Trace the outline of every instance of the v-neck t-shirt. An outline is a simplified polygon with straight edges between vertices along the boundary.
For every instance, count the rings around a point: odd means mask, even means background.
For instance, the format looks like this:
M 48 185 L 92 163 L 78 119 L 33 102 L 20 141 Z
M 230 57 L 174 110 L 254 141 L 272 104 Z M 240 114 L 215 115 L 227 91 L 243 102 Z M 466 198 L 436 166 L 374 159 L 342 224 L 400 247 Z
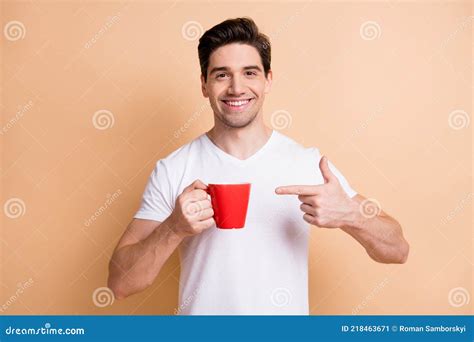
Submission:
M 220 229 L 212 227 L 195 236 L 186 237 L 179 246 L 180 264 L 179 305 L 175 313 L 185 315 L 308 315 L 308 246 L 310 227 L 304 218 L 297 195 L 276 195 L 275 188 L 286 185 L 315 185 L 324 183 L 319 167 L 321 155 L 316 147 L 306 148 L 278 131 L 273 130 L 271 136 L 261 148 L 247 159 L 241 160 L 220 149 L 204 134 L 157 161 L 145 188 L 140 207 L 134 217 L 162 222 L 172 213 L 177 198 L 188 185 L 198 179 L 207 184 L 251 183 L 251 187 L 245 227 L 241 229 Z M 340 171 L 329 160 L 329 167 L 338 179 L 347 195 L 352 198 L 356 194 Z

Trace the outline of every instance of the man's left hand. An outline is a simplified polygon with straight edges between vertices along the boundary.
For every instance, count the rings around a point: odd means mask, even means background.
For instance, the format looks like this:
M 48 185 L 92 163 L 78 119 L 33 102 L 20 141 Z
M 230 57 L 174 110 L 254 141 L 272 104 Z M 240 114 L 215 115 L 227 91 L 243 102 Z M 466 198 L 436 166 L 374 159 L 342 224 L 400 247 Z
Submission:
M 340 228 L 353 219 L 358 210 L 358 205 L 352 200 L 351 200 L 342 187 L 339 181 L 329 168 L 327 159 L 324 155 L 320 161 L 319 166 L 324 180 L 324 184 L 316 185 L 299 185 L 281 186 L 276 188 L 275 192 L 280 195 L 298 195 L 298 198 L 302 203 L 299 208 L 304 212 L 303 219 L 310 224 L 328 228 Z

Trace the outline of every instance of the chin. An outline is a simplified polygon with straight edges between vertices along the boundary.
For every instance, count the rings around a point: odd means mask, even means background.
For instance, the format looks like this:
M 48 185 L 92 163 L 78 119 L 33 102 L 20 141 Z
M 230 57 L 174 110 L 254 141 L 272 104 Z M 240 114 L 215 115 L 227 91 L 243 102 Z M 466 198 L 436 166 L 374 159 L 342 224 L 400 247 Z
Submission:
M 244 120 L 229 120 L 225 118 L 220 120 L 227 126 L 231 128 L 242 128 L 248 126 L 253 120 L 254 119 Z M 237 114 L 233 114 L 231 115 L 235 115 Z

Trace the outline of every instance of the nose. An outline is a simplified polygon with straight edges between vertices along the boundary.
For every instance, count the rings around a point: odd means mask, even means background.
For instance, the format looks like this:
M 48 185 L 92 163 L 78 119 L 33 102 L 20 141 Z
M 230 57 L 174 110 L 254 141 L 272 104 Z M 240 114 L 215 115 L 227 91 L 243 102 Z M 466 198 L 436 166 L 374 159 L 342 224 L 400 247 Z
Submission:
M 244 93 L 244 84 L 240 78 L 238 77 L 233 77 L 230 85 L 228 91 L 229 94 L 232 95 L 238 96 Z

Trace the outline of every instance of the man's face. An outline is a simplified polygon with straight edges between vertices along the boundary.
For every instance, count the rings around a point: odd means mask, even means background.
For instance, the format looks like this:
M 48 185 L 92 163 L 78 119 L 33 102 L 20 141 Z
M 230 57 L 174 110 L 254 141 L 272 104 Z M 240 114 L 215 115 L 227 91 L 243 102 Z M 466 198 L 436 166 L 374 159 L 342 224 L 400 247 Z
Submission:
M 207 82 L 203 82 L 205 77 L 201 76 L 202 90 L 204 96 L 209 97 L 210 103 L 216 117 L 225 125 L 232 128 L 241 128 L 250 124 L 257 116 L 261 111 L 265 96 L 270 90 L 272 78 L 272 74 L 270 70 L 266 78 L 260 56 L 256 48 L 246 44 L 233 43 L 221 47 L 214 51 L 210 56 L 208 69 Z

